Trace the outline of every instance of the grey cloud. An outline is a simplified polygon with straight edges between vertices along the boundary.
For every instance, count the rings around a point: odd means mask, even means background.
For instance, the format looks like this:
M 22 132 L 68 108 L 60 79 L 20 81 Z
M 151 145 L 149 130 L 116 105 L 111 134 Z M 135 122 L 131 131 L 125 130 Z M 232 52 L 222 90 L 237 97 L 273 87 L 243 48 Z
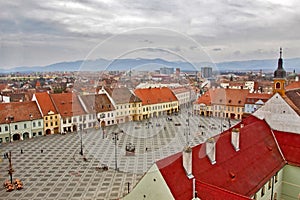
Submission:
M 201 45 L 208 47 L 213 55 L 219 60 L 240 58 L 245 59 L 257 56 L 270 56 L 270 52 L 277 42 L 293 48 L 293 55 L 297 55 L 300 50 L 299 46 L 300 38 L 299 32 L 300 6 L 295 2 L 279 2 L 252 0 L 238 2 L 227 0 L 196 1 L 192 0 L 188 2 L 180 0 L 168 1 L 161 1 L 155 0 L 149 1 L 139 0 L 109 1 L 85 0 L 72 1 L 56 0 L 49 1 L 29 0 L 25 2 L 16 0 L 17 1 L 1 1 L 0 25 L 1 41 L 0 47 L 6 54 L 14 48 L 2 48 L 2 46 L 12 44 L 14 40 L 23 42 L 23 47 L 32 45 L 29 51 L 24 51 L 24 63 L 38 61 L 30 51 L 35 48 L 39 48 L 40 54 L 51 55 L 52 49 L 48 48 L 49 43 L 62 49 L 70 47 L 74 48 L 74 58 L 94 44 L 116 34 L 129 30 L 142 27 L 161 27 L 181 32 L 193 38 Z M 175 51 L 184 51 L 180 43 L 170 46 Z M 52 51 L 53 62 L 58 59 L 62 59 L 63 55 L 58 56 Z M 160 42 L 150 39 L 141 39 L 147 44 Z M 0 56 L 0 67 L 4 65 L 3 60 L 7 60 Z M 192 44 L 186 49 L 197 51 Z M 131 45 L 123 41 L 120 45 Z M 259 47 L 264 50 L 262 52 L 256 51 Z M 64 56 L 71 59 L 70 54 Z M 108 48 L 107 52 L 114 52 Z

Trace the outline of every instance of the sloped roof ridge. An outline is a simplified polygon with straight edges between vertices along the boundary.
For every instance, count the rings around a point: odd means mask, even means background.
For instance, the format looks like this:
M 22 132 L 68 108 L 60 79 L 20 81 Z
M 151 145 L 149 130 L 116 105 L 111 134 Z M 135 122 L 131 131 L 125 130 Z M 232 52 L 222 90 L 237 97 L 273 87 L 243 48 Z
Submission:
M 272 136 L 274 140 L 281 155 L 285 162 L 287 163 L 287 161 L 282 151 L 282 149 L 281 149 L 276 137 L 275 136 L 274 131 L 273 133 L 273 129 L 271 129 L 271 126 L 270 128 L 272 135 Z M 269 127 L 269 124 L 268 125 Z

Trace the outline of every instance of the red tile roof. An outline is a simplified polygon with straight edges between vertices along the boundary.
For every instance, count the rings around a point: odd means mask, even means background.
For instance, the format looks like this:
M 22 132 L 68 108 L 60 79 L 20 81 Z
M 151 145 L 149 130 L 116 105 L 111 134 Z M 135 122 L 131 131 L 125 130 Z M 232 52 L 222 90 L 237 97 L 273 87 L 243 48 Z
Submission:
M 36 102 L 32 101 L 27 101 L 29 102 L 19 102 L 5 103 L 1 103 L 0 106 L 0 124 L 4 124 L 8 122 L 6 122 L 6 117 L 10 117 L 11 116 L 14 118 L 13 121 L 16 122 L 33 120 L 38 119 L 42 119 L 42 117 L 37 105 Z M 31 118 L 30 119 L 30 114 L 33 117 Z
M 300 114 L 300 89 L 296 89 L 294 90 L 286 91 L 285 96 L 283 97 L 286 102 L 298 113 L 299 116 Z
M 69 117 L 83 115 L 85 114 L 84 110 L 81 105 L 76 94 L 74 93 L 60 93 L 56 94 L 50 94 L 51 97 L 59 113 L 62 117 Z
M 295 81 L 291 83 L 285 87 L 286 91 L 292 90 L 295 89 L 300 89 L 300 81 Z
M 243 120 L 244 127 L 240 129 L 240 150 L 236 152 L 231 143 L 231 130 L 228 130 L 215 137 L 216 143 L 216 164 L 212 165 L 205 154 L 205 144 L 201 144 L 193 147 L 192 166 L 193 166 L 192 173 L 197 180 L 209 185 L 213 185 L 221 190 L 225 190 L 245 196 L 249 197 L 255 193 L 278 171 L 285 165 L 285 160 L 281 155 L 270 128 L 266 122 L 251 116 Z M 182 154 L 178 153 L 157 162 L 159 169 L 175 199 L 192 199 L 192 187 L 191 180 L 188 179 L 182 165 Z M 196 185 L 196 190 L 200 191 L 199 195 L 202 200 L 209 199 L 220 199 L 217 193 L 201 193 L 202 188 Z
M 249 93 L 249 90 L 245 89 L 233 89 L 225 88 L 227 89 L 221 88 L 217 88 L 215 89 L 210 89 L 209 92 L 212 104 L 217 105 L 215 104 L 219 105 L 238 106 L 243 107 L 246 101 L 246 98 Z
M 175 101 L 177 101 L 177 99 L 176 97 L 170 89 L 166 87 L 161 87 L 163 88 L 153 88 L 141 89 L 137 89 L 133 92 L 142 100 L 142 104 L 144 105 L 147 105 L 163 103 Z
M 43 116 L 49 115 L 48 114 L 48 112 L 51 111 L 55 113 L 53 114 L 58 114 L 58 113 L 53 103 L 51 97 L 50 99 L 50 95 L 46 92 L 42 92 L 44 93 L 37 93 L 35 94 L 37 101 L 38 104 L 42 112 Z
M 209 91 L 205 92 L 202 96 L 199 97 L 195 103 L 198 104 L 205 104 L 206 106 L 211 105 L 211 101 L 210 92 Z
M 254 103 L 259 100 L 263 100 L 261 101 L 265 102 L 272 97 L 273 94 L 259 93 L 248 93 L 246 97 L 246 103 Z M 252 100 L 255 100 L 255 102 L 250 101 Z
M 296 165 L 296 166 L 300 167 L 300 136 L 299 134 L 283 132 L 281 131 L 275 131 L 274 129 L 274 134 L 282 152 L 287 162 L 292 165 Z

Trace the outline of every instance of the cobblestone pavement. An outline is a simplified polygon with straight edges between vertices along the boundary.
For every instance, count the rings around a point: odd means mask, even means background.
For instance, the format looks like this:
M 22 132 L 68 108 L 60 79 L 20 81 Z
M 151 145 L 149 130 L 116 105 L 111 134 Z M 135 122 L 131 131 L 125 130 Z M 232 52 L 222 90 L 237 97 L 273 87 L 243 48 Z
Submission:
M 64 135 L 52 135 L 21 141 L 1 145 L 1 155 L 5 152 L 12 151 L 12 161 L 14 170 L 13 179 L 18 178 L 24 183 L 24 189 L 18 191 L 6 192 L 3 186 L 0 190 L 0 199 L 19 199 L 28 200 L 34 199 L 38 200 L 71 199 L 116 199 L 127 194 L 129 185 L 129 191 L 133 188 L 143 175 L 155 161 L 178 152 L 182 150 L 188 140 L 191 145 L 195 145 L 203 142 L 208 138 L 218 133 L 223 129 L 228 129 L 222 126 L 228 127 L 228 122 L 215 118 L 205 118 L 192 115 L 185 111 L 177 116 L 172 116 L 172 121 L 167 120 L 166 116 L 143 121 L 144 122 L 133 122 L 105 128 L 104 135 L 101 129 L 91 129 L 87 130 L 82 133 L 72 133 Z M 7 173 L 8 167 L 8 159 L 4 159 L 3 156 L 0 165 L 0 178 L 1 184 L 10 177 Z M 130 143 L 135 146 L 135 156 L 125 156 L 125 147 Z M 79 155 L 82 135 L 83 151 L 84 156 Z M 109 169 L 105 170 L 99 169 L 103 165 L 107 165 Z M 118 139 L 114 141 L 115 135 L 111 133 L 118 135 Z M 231 121 L 232 126 L 238 121 Z M 116 156 L 118 170 L 115 170 L 116 166 Z M 205 127 L 198 127 L 199 124 Z M 21 148 L 23 152 L 21 155 Z

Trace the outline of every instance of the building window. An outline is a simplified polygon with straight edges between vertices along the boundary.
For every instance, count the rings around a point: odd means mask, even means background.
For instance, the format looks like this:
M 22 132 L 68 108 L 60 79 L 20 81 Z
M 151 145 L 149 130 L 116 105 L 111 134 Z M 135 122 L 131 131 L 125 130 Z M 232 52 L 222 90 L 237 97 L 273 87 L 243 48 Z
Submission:
M 274 193 L 274 198 L 272 199 L 277 200 L 277 193 Z
M 265 192 L 265 186 L 263 186 L 261 190 L 261 197 L 264 196 Z
M 48 120 L 48 117 L 45 117 L 46 120 Z
M 253 197 L 254 200 L 257 199 L 257 195 L 256 193 Z
M 272 183 L 272 179 L 270 179 L 268 183 L 268 190 L 272 189 L 271 188 Z
M 24 129 L 28 128 L 27 127 L 27 124 L 24 124 Z
M 18 130 L 18 125 L 15 125 L 15 130 Z
M 0 126 L 0 132 L 2 132 L 2 128 Z
M 39 128 L 41 126 L 41 122 L 39 120 L 38 124 Z
M 33 127 L 36 127 L 36 122 L 33 122 Z
M 45 123 L 45 126 L 48 127 L 48 123 Z
M 276 172 L 275 177 L 275 183 L 279 182 L 278 181 L 278 172 Z
M 5 130 L 7 133 L 8 129 L 8 126 L 5 126 Z
M 276 82 L 275 88 L 278 89 L 282 88 L 280 86 L 280 82 Z
M 41 137 L 42 133 L 40 130 L 38 133 Z

